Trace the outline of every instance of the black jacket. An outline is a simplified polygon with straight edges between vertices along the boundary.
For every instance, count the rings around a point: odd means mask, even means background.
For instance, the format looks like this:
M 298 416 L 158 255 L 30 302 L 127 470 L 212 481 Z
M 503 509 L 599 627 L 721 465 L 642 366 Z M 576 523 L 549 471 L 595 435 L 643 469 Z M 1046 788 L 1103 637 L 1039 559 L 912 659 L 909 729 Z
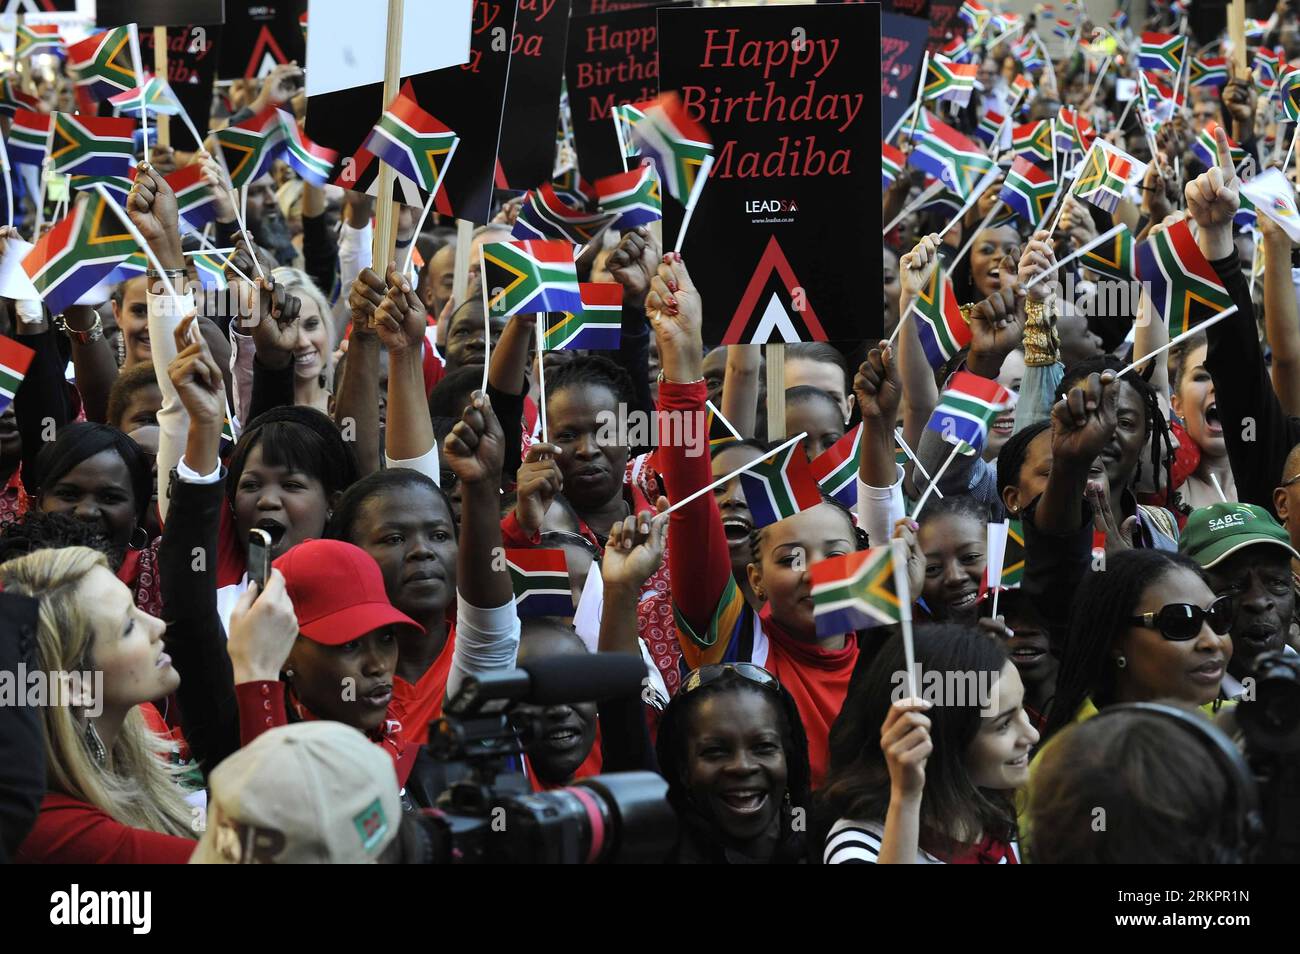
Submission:
M 39 708 L 33 705 L 13 704 L 17 700 L 0 706 L 0 864 L 9 863 L 35 823 L 46 788 L 46 772 L 43 733 Z M 0 592 L 0 673 L 5 680 L 13 679 L 13 689 L 20 694 L 26 689 L 25 680 L 18 679 L 20 664 L 28 675 L 38 670 L 35 650 L 38 601 L 18 594 Z

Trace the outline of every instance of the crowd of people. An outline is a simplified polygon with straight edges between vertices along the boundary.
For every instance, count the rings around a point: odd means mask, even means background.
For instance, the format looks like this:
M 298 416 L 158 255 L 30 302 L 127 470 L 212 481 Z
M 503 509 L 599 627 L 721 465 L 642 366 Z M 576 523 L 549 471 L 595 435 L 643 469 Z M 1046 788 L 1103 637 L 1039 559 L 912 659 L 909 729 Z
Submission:
M 1240 179 L 1227 136 L 1265 168 L 1286 149 L 1282 111 L 1236 67 L 1222 88 L 1196 85 L 1153 139 L 1118 94 L 1137 57 L 1088 55 L 1094 26 L 1076 7 L 1073 53 L 1027 71 L 1008 40 L 977 46 L 978 88 L 948 119 L 967 132 L 1025 76 L 1035 92 L 1015 122 L 1055 117 L 1064 105 L 1149 168 L 1111 214 L 1070 196 L 1054 231 L 991 215 L 1001 176 L 956 221 L 946 206 L 897 215 L 928 186 L 922 170 L 906 165 L 883 196 L 883 339 L 784 347 L 785 427 L 770 428 L 762 348 L 704 345 L 704 308 L 684 255 L 666 251 L 658 224 L 602 236 L 578 263 L 581 278 L 623 288 L 619 352 L 536 351 L 538 315 L 485 316 L 478 247 L 509 239 L 519 201 L 503 194 L 494 220 L 473 232 L 467 292 L 455 297 L 456 229 L 435 215 L 417 235 L 418 210 L 401 209 L 393 261 L 372 261 L 373 199 L 300 179 L 283 163 L 249 187 L 244 231 L 211 140 L 194 153 L 155 145 L 139 163 L 125 209 L 161 269 L 117 284 L 106 303 L 49 310 L 0 298 L 0 330 L 35 354 L 0 428 L 0 670 L 80 675 L 60 704 L 0 707 L 0 859 L 34 863 L 409 862 L 420 858 L 421 819 L 440 806 L 429 769 L 431 732 L 467 681 L 553 657 L 630 653 L 644 662 L 644 690 L 622 697 L 522 705 L 525 791 L 548 792 L 610 772 L 658 772 L 678 831 L 654 849 L 672 863 L 979 863 L 1245 860 L 1261 847 L 1224 756 L 1244 745 L 1236 710 L 1255 698 L 1257 658 L 1292 659 L 1300 645 L 1300 293 L 1291 238 L 1266 215 L 1240 226 Z M 1169 340 L 1137 307 L 1107 311 L 1105 281 L 1068 255 L 1121 221 L 1140 240 L 1184 217 L 1238 312 L 1121 376 L 1121 369 Z M 810 567 L 896 539 L 906 548 L 912 625 L 820 633 Z M 860 426 L 856 506 L 829 497 L 775 523 L 755 519 L 738 476 L 691 496 L 798 435 L 810 460 Z M 232 247 L 223 307 L 195 282 L 168 173 L 196 164 L 216 191 L 215 245 Z M 1020 398 L 994 422 L 980 454 L 961 456 L 927 423 L 956 371 L 996 381 Z M 711 401 L 740 435 L 706 450 L 667 440 L 642 448 L 611 442 L 605 415 L 665 411 L 705 419 Z M 910 306 L 965 245 L 951 277 L 971 343 L 937 371 L 926 359 Z M 522 615 L 503 553 L 531 547 L 564 552 L 575 611 L 567 616 Z M 214 129 L 278 104 L 302 117 L 301 70 L 286 63 L 263 80 L 223 88 L 214 101 Z M 988 528 L 1007 520 L 1023 535 L 1023 581 L 1002 591 L 988 580 Z M 920 671 L 982 687 L 975 695 L 899 693 L 910 647 Z M 1300 63 L 1298 20 L 1282 0 L 1257 44 Z M 1138 29 L 1178 29 L 1183 10 L 1154 5 L 1147 25 L 1108 31 L 1130 45 Z M 2 242 L 32 237 L 33 196 L 22 195 Z M 73 79 L 55 72 L 35 92 L 57 109 Z M 597 634 L 580 624 L 592 574 L 600 585 Z M 1190 147 L 1208 121 L 1219 123 L 1209 166 Z M 1044 34 L 1052 14 L 1041 10 L 1023 25 Z M 891 147 L 912 148 L 906 123 Z

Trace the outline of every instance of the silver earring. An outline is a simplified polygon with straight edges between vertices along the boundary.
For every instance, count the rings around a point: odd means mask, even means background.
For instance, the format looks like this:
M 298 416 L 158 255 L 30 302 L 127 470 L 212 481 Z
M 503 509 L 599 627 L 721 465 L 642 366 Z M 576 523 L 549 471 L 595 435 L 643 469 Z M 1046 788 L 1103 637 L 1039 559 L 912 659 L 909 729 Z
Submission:
M 94 725 L 93 721 L 87 719 L 84 737 L 91 756 L 100 767 L 105 766 L 107 755 L 106 748 Z
M 286 669 L 284 672 L 285 678 L 291 681 L 295 674 L 292 669 Z
M 1126 668 L 1127 664 L 1126 657 L 1122 656 L 1116 657 L 1116 666 L 1121 669 Z

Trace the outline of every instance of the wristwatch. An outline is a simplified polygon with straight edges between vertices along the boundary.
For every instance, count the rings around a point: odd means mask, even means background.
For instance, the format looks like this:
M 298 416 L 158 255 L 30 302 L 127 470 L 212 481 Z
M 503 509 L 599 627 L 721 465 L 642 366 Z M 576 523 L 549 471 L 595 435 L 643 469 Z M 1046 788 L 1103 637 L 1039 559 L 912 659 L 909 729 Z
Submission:
M 55 326 L 66 335 L 71 341 L 83 345 L 104 339 L 102 320 L 101 316 L 96 311 L 93 325 L 88 330 L 80 330 L 69 327 L 64 316 L 59 314 L 54 320 Z

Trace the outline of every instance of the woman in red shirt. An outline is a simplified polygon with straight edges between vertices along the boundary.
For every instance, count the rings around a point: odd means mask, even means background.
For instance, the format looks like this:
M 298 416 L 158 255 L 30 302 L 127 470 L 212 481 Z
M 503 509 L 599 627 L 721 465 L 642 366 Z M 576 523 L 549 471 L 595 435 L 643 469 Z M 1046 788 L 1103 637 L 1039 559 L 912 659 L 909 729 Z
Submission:
M 194 814 L 163 755 L 171 744 L 147 729 L 140 706 L 175 692 L 181 680 L 162 645 L 165 623 L 136 606 L 129 588 L 112 573 L 103 554 L 82 546 L 36 552 L 0 566 L 0 582 L 5 590 L 40 599 L 36 658 L 46 677 L 50 696 L 40 708 L 47 755 L 47 791 L 37 823 L 19 850 L 19 861 L 57 863 L 185 863 L 194 849 Z M 61 679 L 61 674 L 86 674 L 86 678 Z
M 848 511 L 829 501 L 760 529 L 751 541 L 752 560 L 747 570 L 754 595 L 764 604 L 758 614 L 749 609 L 732 576 L 730 548 L 714 494 L 705 494 L 670 515 L 668 556 L 679 640 L 686 663 L 693 668 L 717 662 L 752 662 L 767 669 L 795 700 L 807 734 L 814 789 L 819 784 L 827 765 L 827 737 L 840 708 L 859 652 L 854 632 L 819 640 L 816 632 L 808 568 L 812 563 L 858 549 L 858 535 Z M 662 436 L 668 438 L 670 416 L 695 414 L 704 421 L 706 386 L 702 375 L 701 301 L 678 255 L 665 256 L 646 303 L 658 344 L 664 375 L 659 390 Z M 712 481 L 709 455 L 666 438 L 656 452 L 671 501 L 680 501 Z

